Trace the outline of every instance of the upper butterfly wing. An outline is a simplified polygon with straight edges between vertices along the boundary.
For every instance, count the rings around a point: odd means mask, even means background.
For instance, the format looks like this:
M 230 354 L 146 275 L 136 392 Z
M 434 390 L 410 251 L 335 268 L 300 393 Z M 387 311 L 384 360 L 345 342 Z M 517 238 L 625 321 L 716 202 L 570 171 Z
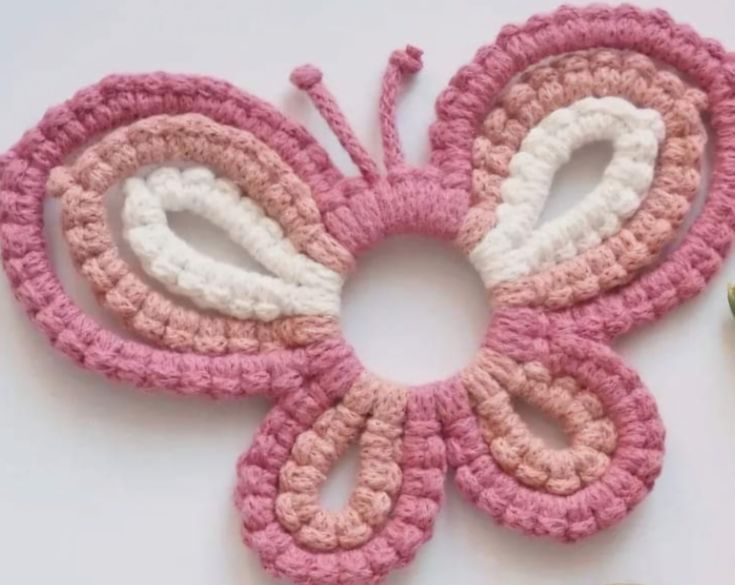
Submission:
M 673 240 L 701 183 L 700 168 L 707 136 L 701 114 L 707 103 L 707 96 L 640 52 L 603 47 L 554 55 L 524 71 L 491 102 L 463 150 L 443 147 L 440 141 L 434 159 L 448 170 L 463 165 L 464 170 L 446 175 L 463 184 L 469 195 L 470 207 L 457 239 L 480 271 L 498 306 L 538 306 L 556 310 L 586 301 L 633 279 L 641 269 L 655 262 L 667 243 Z M 547 198 L 555 171 L 580 147 L 603 139 L 613 143 L 613 157 L 596 188 L 561 216 L 541 226 L 536 225 Z M 443 120 L 435 126 L 435 137 L 444 126 Z
M 106 220 L 102 198 L 112 185 L 147 165 L 178 161 L 209 165 L 236 183 L 259 206 L 265 219 L 278 226 L 290 245 L 290 251 L 335 274 L 342 274 L 351 265 L 351 255 L 328 234 L 321 221 L 319 198 L 341 178 L 327 156 L 307 132 L 264 103 L 226 83 L 201 77 L 156 74 L 133 76 L 113 76 L 83 90 L 63 104 L 52 109 L 2 159 L 0 222 L 4 264 L 16 294 L 30 315 L 56 346 L 91 369 L 148 387 L 220 395 L 271 393 L 278 372 L 288 367 L 304 368 L 310 359 L 303 352 L 310 342 L 327 339 L 335 330 L 333 317 L 318 321 L 297 315 L 267 324 L 263 318 L 239 319 L 209 314 L 182 305 L 147 287 L 119 254 Z M 67 295 L 50 262 L 43 231 L 43 207 L 48 188 L 62 197 L 64 231 L 78 265 L 107 306 L 114 309 L 150 343 L 129 341 L 101 328 Z M 74 150 L 89 147 L 72 161 Z

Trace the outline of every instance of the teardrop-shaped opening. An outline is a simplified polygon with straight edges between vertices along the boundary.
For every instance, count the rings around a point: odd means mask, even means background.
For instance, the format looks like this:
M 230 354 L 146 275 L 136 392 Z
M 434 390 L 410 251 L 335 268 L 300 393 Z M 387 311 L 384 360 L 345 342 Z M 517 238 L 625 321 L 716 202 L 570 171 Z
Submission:
M 606 168 L 610 164 L 613 154 L 612 141 L 602 140 L 591 142 L 578 148 L 572 153 L 570 160 L 557 170 L 552 183 L 548 198 L 539 218 L 537 225 L 541 225 L 560 216 L 577 204 L 599 184 Z
M 123 213 L 124 235 L 145 270 L 173 293 L 186 296 L 202 308 L 215 310 L 230 317 L 271 321 L 284 315 L 334 315 L 338 311 L 341 276 L 297 251 L 279 223 L 268 217 L 264 207 L 243 193 L 235 183 L 218 177 L 210 168 L 200 166 L 183 170 L 171 166 L 158 168 L 145 179 L 133 178 L 124 183 L 125 199 Z M 209 230 L 209 242 L 222 242 L 225 235 L 276 274 L 264 274 L 221 261 L 197 250 L 173 231 L 167 215 L 173 211 L 187 211 L 204 219 L 224 236 L 219 237 Z
M 80 268 L 75 265 L 62 221 L 62 199 L 50 197 L 44 207 L 44 231 L 49 244 L 50 257 L 65 291 L 84 311 L 104 327 L 125 338 L 134 339 L 139 338 L 136 330 L 123 322 L 118 315 L 110 311 L 95 295 L 94 288 L 86 277 L 79 274 Z M 173 232 L 195 250 L 211 258 L 231 265 L 236 268 L 266 275 L 272 274 L 245 249 L 233 241 L 226 233 L 206 219 L 188 211 L 168 211 L 167 216 L 168 224 Z M 174 298 L 177 305 L 206 315 L 217 316 L 215 311 L 199 307 L 187 297 L 171 293 L 156 279 L 148 275 L 123 234 L 124 229 L 122 219 L 125 196 L 123 179 L 114 182 L 104 193 L 101 203 L 107 229 L 116 251 L 125 263 L 130 273 L 152 291 L 166 299 Z M 146 177 L 158 167 L 149 165 L 138 168 L 133 176 L 140 178 Z M 171 162 L 171 166 L 182 169 L 191 168 L 190 164 Z
M 319 502 L 324 509 L 331 512 L 338 512 L 346 507 L 353 492 L 358 483 L 358 476 L 360 469 L 360 448 L 358 442 L 352 442 L 331 470 L 319 491 Z
M 291 450 L 291 457 L 280 467 L 275 512 L 281 525 L 305 546 L 317 550 L 351 549 L 366 543 L 374 534 L 376 527 L 383 525 L 390 516 L 402 482 L 401 439 L 408 395 L 405 389 L 392 387 L 379 380 L 363 374 L 342 398 L 341 403 L 320 415 L 310 428 L 297 436 Z
M 512 403 L 515 411 L 527 426 L 531 433 L 543 441 L 550 449 L 565 449 L 571 447 L 571 442 L 558 421 L 544 412 L 543 410 L 533 405 L 518 397 L 512 397 Z
M 243 246 L 235 241 L 221 225 L 217 225 L 216 220 L 209 219 L 199 211 L 200 205 L 194 205 L 196 211 L 186 207 L 193 203 L 190 201 L 180 209 L 171 208 L 167 204 L 159 203 L 166 217 L 167 227 L 193 250 L 212 260 L 222 262 L 237 268 L 271 276 L 276 276 L 260 262 Z M 207 167 L 184 162 L 174 161 L 166 165 L 146 166 L 141 168 L 135 173 L 135 177 L 145 180 L 152 197 L 161 198 L 161 192 L 156 190 L 152 177 L 168 168 L 177 170 L 182 174 L 178 180 L 182 185 L 197 186 L 197 182 L 202 182 L 201 189 L 211 188 L 214 183 L 215 174 L 209 182 L 199 174 L 186 175 L 200 171 L 212 171 Z M 126 191 L 124 186 L 125 182 L 121 181 L 115 188 L 119 190 L 114 203 L 108 197 L 108 220 L 114 217 L 118 223 L 117 227 L 122 234 L 124 228 L 122 220 L 124 213 Z M 233 206 L 232 212 L 240 211 L 237 206 Z M 261 208 L 255 202 L 252 207 Z M 242 193 L 242 198 L 247 198 L 247 194 Z M 221 196 L 218 204 L 222 205 Z M 109 207 L 114 204 L 114 210 Z
M 273 276 L 272 272 L 268 270 L 261 264 L 247 251 L 234 242 L 220 229 L 207 220 L 188 211 L 167 211 L 167 217 L 169 226 L 173 232 L 195 250 L 211 258 L 245 270 Z
M 267 275 L 273 275 L 245 249 L 232 240 L 227 233 L 210 221 L 188 210 L 174 211 L 166 210 L 168 228 L 194 250 L 214 260 L 223 262 L 237 268 Z M 125 260 L 130 270 L 150 288 L 165 297 L 176 299 L 176 303 L 187 308 L 207 313 L 211 310 L 199 307 L 185 296 L 172 293 L 160 282 L 145 272 L 139 258 L 133 251 L 130 244 L 124 235 L 123 212 L 125 201 L 124 181 L 117 181 L 105 194 L 104 199 L 105 215 L 112 237 L 121 257 Z M 144 179 L 156 170 L 158 166 L 147 165 L 138 169 L 133 176 Z M 185 171 L 194 165 L 186 163 L 172 162 L 168 165 Z

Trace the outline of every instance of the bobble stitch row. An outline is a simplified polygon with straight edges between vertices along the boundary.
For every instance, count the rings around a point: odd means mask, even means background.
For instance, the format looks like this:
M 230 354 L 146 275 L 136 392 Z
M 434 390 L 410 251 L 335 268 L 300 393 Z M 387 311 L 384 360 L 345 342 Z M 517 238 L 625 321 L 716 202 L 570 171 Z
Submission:
M 730 129 L 735 123 L 730 107 L 735 81 L 731 60 L 723 48 L 715 41 L 702 39 L 689 27 L 675 24 L 661 11 L 649 12 L 627 6 L 615 8 L 595 7 L 581 9 L 563 9 L 549 16 L 536 17 L 528 27 L 506 27 L 495 44 L 482 47 L 471 64 L 461 69 L 437 102 L 438 121 L 432 127 L 432 160 L 444 173 L 444 186 L 471 192 L 471 150 L 475 132 L 491 108 L 500 90 L 529 65 L 563 53 L 603 47 L 641 52 L 661 61 L 688 76 L 706 92 L 718 152 L 726 152 L 735 147 Z M 735 221 L 734 189 L 727 180 L 735 171 L 728 157 L 717 156 L 708 201 L 681 246 L 662 264 L 618 292 L 595 299 L 581 309 L 573 308 L 571 322 L 594 338 L 617 335 L 635 326 L 658 318 L 701 290 L 718 268 L 732 240 Z M 564 280 L 564 273 L 540 282 L 521 282 L 525 296 L 520 294 L 503 301 L 512 304 L 534 303 L 534 297 L 546 298 L 550 287 L 560 284 L 546 306 L 564 307 L 575 301 L 572 290 Z M 631 277 L 609 269 L 585 283 L 581 300 L 594 297 L 603 290 L 627 282 Z M 576 281 L 588 274 L 589 267 L 582 264 L 572 276 Z M 652 257 L 648 252 L 631 257 L 640 265 Z M 614 266 L 615 258 L 603 258 L 601 263 Z M 661 239 L 659 230 L 654 230 L 653 243 Z M 502 291 L 495 291 L 500 303 Z
M 529 362 L 522 365 L 503 355 L 487 349 L 480 354 L 475 367 L 462 374 L 462 379 L 478 421 L 483 438 L 496 462 L 507 472 L 526 485 L 557 495 L 569 495 L 595 481 L 604 474 L 617 444 L 617 435 L 614 424 L 605 414 L 605 409 L 594 393 L 580 387 L 573 377 L 552 377 L 549 371 L 537 362 Z M 514 409 L 513 398 L 519 398 L 539 408 L 548 415 L 559 420 L 570 441 L 570 447 L 563 449 L 553 449 L 546 446 L 545 442 L 534 436 Z
M 664 134 L 663 122 L 659 113 L 653 110 L 640 110 L 621 98 L 583 98 L 568 107 L 554 110 L 530 131 L 508 165 L 509 175 L 500 185 L 501 202 L 496 209 L 497 222 L 472 251 L 469 256 L 490 289 L 499 283 L 513 280 L 572 257 L 594 246 L 619 231 L 624 221 L 636 211 L 645 197 L 653 177 L 658 145 Z M 614 154 L 599 183 L 583 200 L 558 218 L 534 229 L 550 191 L 554 173 L 568 160 L 575 149 L 584 144 L 603 139 L 613 140 Z M 491 147 L 478 139 L 475 143 L 476 156 L 482 159 Z
M 653 260 L 666 243 L 670 241 L 686 215 L 700 180 L 699 167 L 707 136 L 699 112 L 706 104 L 706 98 L 701 91 L 689 87 L 676 76 L 658 68 L 645 56 L 635 53 L 597 49 L 556 57 L 525 72 L 520 81 L 506 90 L 500 106 L 492 111 L 485 120 L 483 135 L 476 139 L 474 147 L 486 152 L 474 171 L 476 202 L 466 221 L 462 238 L 466 246 L 482 226 L 493 219 L 499 195 L 499 184 L 509 172 L 508 161 L 525 136 L 542 117 L 587 95 L 602 96 L 621 95 L 637 106 L 659 111 L 666 125 L 666 137 L 661 146 L 652 185 L 642 205 L 620 231 L 597 246 L 542 273 L 499 285 L 494 292 L 497 302 L 515 304 L 545 304 L 552 308 L 569 304 L 625 282 L 633 273 Z
M 248 133 L 221 126 L 199 115 L 192 114 L 181 116 L 160 116 L 148 118 L 112 133 L 84 152 L 73 166 L 53 168 L 49 181 L 49 191 L 62 198 L 65 235 L 74 259 L 107 307 L 122 318 L 127 325 L 147 339 L 179 351 L 195 350 L 202 353 L 220 354 L 253 345 L 249 335 L 253 328 L 248 322 L 216 316 L 210 317 L 180 306 L 153 290 L 135 274 L 120 255 L 109 228 L 104 208 L 104 193 L 119 179 L 146 165 L 184 159 L 213 165 L 229 176 L 256 201 L 281 221 L 293 240 L 316 259 L 328 259 L 345 269 L 346 253 L 319 229 L 319 214 L 309 199 L 308 190 L 268 148 Z M 297 335 L 309 342 L 334 333 L 335 323 L 323 317 L 299 318 Z M 277 324 L 274 333 L 296 331 L 291 324 Z M 300 214 L 295 216 L 289 209 L 291 204 Z M 286 338 L 284 345 L 292 345 L 292 341 Z

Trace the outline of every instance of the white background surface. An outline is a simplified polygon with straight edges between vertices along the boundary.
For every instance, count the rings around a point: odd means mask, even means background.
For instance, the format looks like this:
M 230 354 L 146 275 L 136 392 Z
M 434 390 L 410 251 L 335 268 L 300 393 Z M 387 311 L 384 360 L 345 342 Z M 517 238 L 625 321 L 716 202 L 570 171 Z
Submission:
M 225 403 L 145 395 L 83 371 L 52 351 L 20 312 L 2 278 L 0 288 L 0 583 L 11 585 L 163 584 L 198 585 L 269 584 L 254 555 L 242 546 L 230 498 L 236 457 L 247 445 L 268 406 L 259 400 Z M 287 84 L 291 68 L 306 61 L 318 64 L 360 136 L 379 156 L 376 111 L 379 79 L 390 51 L 411 42 L 425 49 L 425 66 L 400 107 L 400 127 L 409 158 L 417 162 L 427 159 L 427 128 L 433 117 L 433 101 L 453 73 L 506 24 L 554 6 L 541 0 L 432 2 L 415 0 L 248 2 L 243 0 L 195 2 L 175 0 L 0 1 L 0 150 L 6 149 L 51 106 L 108 73 L 157 70 L 204 73 L 229 80 L 273 103 L 309 127 L 342 168 L 352 172 L 347 159 L 305 98 Z M 637 369 L 658 400 L 669 435 L 665 468 L 654 493 L 621 525 L 573 547 L 524 537 L 494 525 L 462 500 L 451 484 L 432 539 L 409 568 L 392 575 L 389 584 L 435 585 L 607 585 L 617 582 L 663 585 L 731 583 L 735 569 L 731 528 L 735 522 L 735 325 L 724 302 L 727 275 L 735 279 L 733 258 L 706 292 L 659 323 L 620 341 L 615 348 Z M 428 381 L 451 373 L 470 360 L 487 318 L 480 281 L 458 255 L 438 243 L 400 237 L 367 254 L 345 292 L 345 330 L 368 365 L 384 375 L 408 382 Z M 733 1 L 671 1 L 665 6 L 678 18 L 733 48 Z M 587 190 L 605 164 L 605 150 L 582 153 L 557 182 L 551 205 L 560 209 Z M 89 290 L 74 276 L 59 236 L 55 209 L 49 209 L 49 227 L 59 268 L 75 297 L 92 308 Z M 234 253 L 196 222 L 177 220 L 178 228 L 207 239 L 202 248 L 226 255 Z M 355 461 L 340 469 L 325 498 L 333 506 L 344 500 Z

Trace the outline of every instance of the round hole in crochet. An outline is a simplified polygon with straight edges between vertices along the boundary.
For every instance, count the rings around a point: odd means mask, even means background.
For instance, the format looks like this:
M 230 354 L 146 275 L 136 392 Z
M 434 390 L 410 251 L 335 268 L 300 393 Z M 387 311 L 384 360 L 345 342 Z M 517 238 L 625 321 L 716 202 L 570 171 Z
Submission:
M 583 199 L 585 195 L 591 192 L 599 183 L 606 168 L 611 161 L 613 153 L 612 142 L 603 140 L 589 143 L 575 150 L 568 161 L 555 174 L 546 203 L 538 220 L 538 226 L 559 216 Z
M 487 294 L 477 272 L 460 252 L 444 242 L 420 236 L 395 236 L 379 244 L 360 257 L 357 272 L 347 281 L 343 294 L 342 325 L 345 337 L 353 346 L 366 368 L 383 378 L 406 384 L 423 384 L 443 379 L 454 374 L 471 361 L 480 345 L 489 321 L 490 311 Z

